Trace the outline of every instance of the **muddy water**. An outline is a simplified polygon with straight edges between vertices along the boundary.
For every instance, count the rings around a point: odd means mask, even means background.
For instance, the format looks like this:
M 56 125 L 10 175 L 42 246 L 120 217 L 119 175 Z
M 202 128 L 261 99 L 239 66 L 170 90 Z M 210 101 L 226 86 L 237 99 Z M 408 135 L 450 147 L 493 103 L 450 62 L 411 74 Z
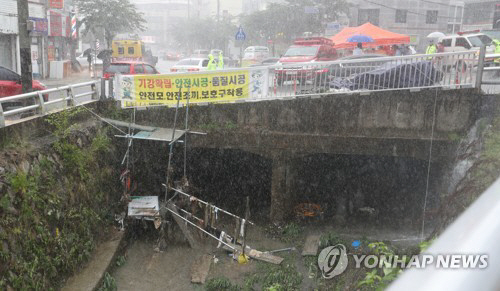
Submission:
M 203 290 L 202 286 L 191 283 L 191 268 L 196 259 L 205 254 L 214 255 L 218 262 L 212 265 L 207 279 L 223 276 L 235 283 L 243 285 L 246 274 L 256 272 L 256 261 L 251 261 L 245 265 L 240 265 L 229 257 L 228 253 L 221 248 L 218 249 L 214 240 L 205 239 L 204 249 L 198 250 L 193 250 L 186 244 L 181 243 L 169 246 L 165 252 L 154 252 L 155 242 L 149 238 L 139 238 L 129 245 L 125 254 L 127 259 L 125 264 L 114 271 L 112 275 L 115 279 L 119 290 L 131 291 L 142 290 Z M 264 237 L 260 229 L 249 229 L 249 237 L 248 244 L 252 247 L 262 250 L 270 250 L 282 248 L 284 243 Z

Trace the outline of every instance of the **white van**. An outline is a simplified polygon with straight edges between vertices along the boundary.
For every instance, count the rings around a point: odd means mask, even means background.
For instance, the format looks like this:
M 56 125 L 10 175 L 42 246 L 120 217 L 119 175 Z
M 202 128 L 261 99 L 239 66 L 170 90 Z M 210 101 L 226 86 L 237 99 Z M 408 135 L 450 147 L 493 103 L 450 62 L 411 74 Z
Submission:
M 251 47 L 247 47 L 244 51 L 243 62 L 243 66 L 249 66 L 253 64 L 255 64 L 262 61 L 263 60 L 268 58 L 270 53 L 269 52 L 269 48 L 262 46 L 249 46 Z

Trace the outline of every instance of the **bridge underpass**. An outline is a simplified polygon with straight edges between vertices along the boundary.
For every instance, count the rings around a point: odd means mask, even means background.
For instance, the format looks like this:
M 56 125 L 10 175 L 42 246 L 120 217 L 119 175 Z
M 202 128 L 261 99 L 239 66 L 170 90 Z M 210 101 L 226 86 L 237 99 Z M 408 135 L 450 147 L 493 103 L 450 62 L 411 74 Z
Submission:
M 409 221 L 416 230 L 422 218 L 424 199 L 428 191 L 428 217 L 439 207 L 439 196 L 446 188 L 444 178 L 451 167 L 459 140 L 475 122 L 482 102 L 482 95 L 473 90 L 434 90 L 407 92 L 373 93 L 369 96 L 355 95 L 337 95 L 313 99 L 307 98 L 191 107 L 189 114 L 189 128 L 198 131 L 206 131 L 207 135 L 188 135 L 188 177 L 207 197 L 220 198 L 222 205 L 235 201 L 230 207 L 238 207 L 238 202 L 246 196 L 257 197 L 253 209 L 265 209 L 266 215 L 274 222 L 284 221 L 293 216 L 296 204 L 309 201 L 324 205 L 325 215 L 329 215 L 341 223 L 353 209 L 367 207 L 375 210 L 381 222 L 408 213 L 403 221 Z M 166 126 L 173 124 L 173 109 L 150 108 L 136 112 L 138 123 Z M 430 165 L 430 181 L 428 189 L 426 187 L 428 165 Z M 361 190 L 357 185 L 366 182 L 369 187 Z M 411 207 L 400 208 L 402 201 Z M 185 119 L 180 109 L 179 121 Z M 396 171 L 407 174 L 399 176 Z M 390 201 L 386 205 L 380 201 Z M 358 169 L 352 173 L 351 168 Z

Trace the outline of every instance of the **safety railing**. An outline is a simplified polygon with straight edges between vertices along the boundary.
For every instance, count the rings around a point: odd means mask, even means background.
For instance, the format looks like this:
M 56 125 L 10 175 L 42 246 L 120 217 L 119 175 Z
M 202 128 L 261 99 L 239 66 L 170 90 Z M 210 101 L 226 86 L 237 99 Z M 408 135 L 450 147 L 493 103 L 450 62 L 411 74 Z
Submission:
M 415 55 L 391 57 L 372 55 L 366 55 L 360 56 L 355 59 L 346 59 L 328 62 L 282 64 L 269 67 L 269 83 L 271 87 L 267 98 L 275 98 L 342 93 L 369 92 L 378 91 L 407 89 L 414 90 L 437 87 L 452 88 L 475 87 L 476 74 L 478 59 L 478 51 L 467 51 L 465 52 L 441 53 L 430 55 Z
M 99 98 L 98 87 L 99 81 L 91 81 L 87 82 L 65 86 L 23 94 L 0 98 L 0 127 L 4 127 L 36 116 L 42 116 L 52 112 L 97 101 Z

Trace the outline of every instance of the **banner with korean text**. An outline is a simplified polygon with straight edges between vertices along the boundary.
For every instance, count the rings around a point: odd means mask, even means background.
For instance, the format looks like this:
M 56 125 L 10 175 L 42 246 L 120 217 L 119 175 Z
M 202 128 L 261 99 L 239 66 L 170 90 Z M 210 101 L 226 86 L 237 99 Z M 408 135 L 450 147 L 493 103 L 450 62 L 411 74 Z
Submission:
M 260 68 L 250 69 L 215 71 L 209 71 L 188 73 L 146 75 L 115 75 L 115 98 L 121 101 L 123 107 L 168 106 L 175 106 L 180 96 L 180 103 L 184 105 L 189 97 L 189 103 L 193 104 L 202 103 L 223 103 L 234 102 L 238 100 L 261 98 L 267 96 L 268 84 L 268 70 Z

